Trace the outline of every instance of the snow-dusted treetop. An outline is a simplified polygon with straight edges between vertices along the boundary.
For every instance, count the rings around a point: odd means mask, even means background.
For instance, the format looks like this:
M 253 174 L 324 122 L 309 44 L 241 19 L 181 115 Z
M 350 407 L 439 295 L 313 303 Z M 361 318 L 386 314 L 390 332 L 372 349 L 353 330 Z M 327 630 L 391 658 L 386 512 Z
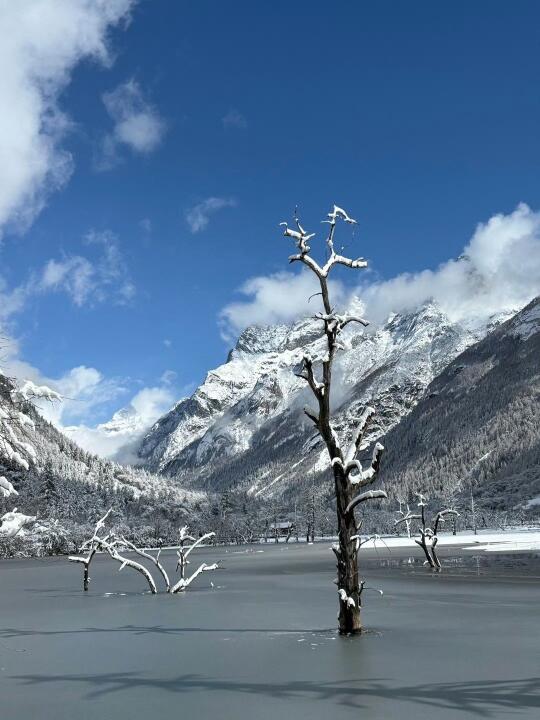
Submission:
M 0 497 L 7 498 L 14 496 L 18 496 L 19 494 L 15 489 L 11 482 L 7 480 L 4 476 L 0 476 Z
M 29 380 L 28 380 L 23 383 L 23 385 L 15 389 L 12 393 L 14 400 L 22 400 L 26 401 L 43 399 L 51 402 L 58 401 L 62 401 L 62 396 L 57 392 L 45 385 L 40 386 Z
M 36 518 L 35 516 L 28 516 L 18 512 L 16 507 L 13 510 L 0 517 L 0 538 L 7 539 L 15 537 L 25 525 L 35 522 Z

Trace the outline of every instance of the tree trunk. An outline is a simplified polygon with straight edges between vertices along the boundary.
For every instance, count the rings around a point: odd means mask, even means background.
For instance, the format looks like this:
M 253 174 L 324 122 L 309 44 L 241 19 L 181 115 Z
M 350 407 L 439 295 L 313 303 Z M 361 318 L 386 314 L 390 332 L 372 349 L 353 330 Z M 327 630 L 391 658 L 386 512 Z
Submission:
M 84 591 L 88 591 L 89 589 L 89 563 L 85 563 L 84 566 L 84 574 L 83 587 Z
M 337 504 L 337 514 L 339 533 L 339 547 L 337 568 L 338 572 L 338 589 L 343 589 L 347 597 L 346 601 L 340 597 L 339 606 L 339 635 L 347 635 L 358 634 L 362 632 L 360 609 L 360 602 L 358 564 L 355 540 L 350 539 L 358 533 L 354 512 L 345 513 L 350 494 L 347 480 L 341 467 L 333 466 Z

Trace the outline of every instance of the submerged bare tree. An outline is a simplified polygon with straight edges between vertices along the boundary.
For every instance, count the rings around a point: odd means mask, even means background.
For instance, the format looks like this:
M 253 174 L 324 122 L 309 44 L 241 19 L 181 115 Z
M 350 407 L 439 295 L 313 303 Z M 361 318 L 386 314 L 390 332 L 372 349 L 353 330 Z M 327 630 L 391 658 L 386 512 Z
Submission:
M 190 562 L 188 558 L 192 551 L 207 540 L 215 536 L 214 532 L 207 533 L 197 539 L 189 535 L 189 530 L 187 526 L 180 528 L 180 546 L 177 552 L 177 564 L 176 569 L 180 571 L 180 579 L 170 590 L 171 593 L 183 592 L 197 576 L 203 572 L 216 570 L 219 567 L 217 563 L 210 564 L 203 563 L 188 577 L 186 573 L 186 567 Z
M 361 317 L 349 313 L 338 314 L 330 300 L 328 279 L 331 272 L 337 265 L 355 269 L 367 268 L 367 262 L 362 258 L 350 259 L 336 252 L 334 246 L 334 236 L 337 220 L 353 225 L 357 223 L 343 209 L 334 205 L 325 222 L 330 226 L 326 241 L 328 258 L 322 266 L 311 256 L 309 242 L 314 235 L 306 232 L 295 214 L 296 229 L 292 229 L 284 222 L 284 235 L 295 240 L 298 252 L 289 258 L 290 262 L 300 262 L 315 274 L 319 283 L 323 310 L 315 316 L 323 325 L 326 342 L 326 351 L 322 359 L 322 377 L 318 378 L 312 357 L 304 354 L 300 376 L 307 382 L 317 402 L 317 409 L 305 408 L 305 413 L 314 424 L 324 441 L 328 452 L 334 477 L 339 543 L 333 548 L 337 558 L 337 581 L 339 597 L 339 633 L 348 635 L 361 632 L 360 595 L 363 586 L 358 574 L 357 543 L 358 530 L 354 510 L 359 504 L 371 499 L 386 498 L 386 493 L 381 490 L 359 491 L 374 481 L 379 467 L 383 446 L 376 442 L 369 468 L 364 469 L 357 457 L 365 431 L 375 412 L 373 408 L 368 407 L 364 410 L 349 446 L 344 450 L 331 424 L 331 394 L 332 372 L 336 352 L 341 348 L 340 335 L 350 323 L 358 323 L 366 327 L 369 323 Z
M 172 587 L 167 572 L 160 560 L 161 548 L 157 551 L 156 555 L 152 555 L 148 550 L 139 548 L 133 543 L 113 532 L 101 533 L 112 510 L 111 508 L 97 523 L 92 537 L 83 543 L 79 551 L 84 554 L 69 557 L 69 561 L 81 563 L 84 569 L 83 578 L 83 591 L 88 591 L 90 582 L 89 569 L 96 552 L 100 551 L 108 553 L 112 558 L 120 563 L 119 571 L 128 566 L 140 573 L 145 579 L 152 594 L 157 594 L 157 588 L 154 578 L 146 566 L 128 557 L 124 553 L 130 551 L 152 562 L 160 573 L 164 582 L 167 593 L 177 593 L 186 589 L 196 577 L 204 571 L 210 571 L 218 568 L 218 563 L 210 564 L 203 563 L 190 577 L 186 577 L 185 568 L 189 562 L 187 558 L 194 548 L 201 545 L 204 541 L 214 536 L 213 532 L 204 535 L 197 540 L 188 535 L 187 527 L 183 527 L 180 532 L 180 547 L 178 553 L 179 560 L 177 565 L 181 570 L 180 580 Z M 193 541 L 189 546 L 184 545 L 187 540 Z
M 406 524 L 410 536 L 410 526 L 413 521 L 420 521 L 418 528 L 419 538 L 415 539 L 415 543 L 421 547 L 425 555 L 426 559 L 424 564 L 429 566 L 433 571 L 440 572 L 442 568 L 436 549 L 438 542 L 438 531 L 441 524 L 444 523 L 446 517 L 457 517 L 459 513 L 455 510 L 450 508 L 438 511 L 434 516 L 432 522 L 428 525 L 426 514 L 426 497 L 420 493 L 417 496 L 419 500 L 417 507 L 420 509 L 418 513 L 412 513 L 407 505 L 407 512 L 400 518 L 395 521 L 396 526 L 402 523 Z
M 403 506 L 404 504 L 402 500 L 399 500 L 399 508 L 397 512 L 401 517 L 397 519 L 395 523 L 396 527 L 399 523 L 404 523 L 406 529 L 407 537 L 411 539 L 411 522 L 412 524 L 411 515 L 411 511 L 408 502 L 405 506 L 407 510 L 403 510 Z
M 94 529 L 93 536 L 82 544 L 79 551 L 85 555 L 69 556 L 69 561 L 83 564 L 83 590 L 88 591 L 91 578 L 89 574 L 90 566 L 96 553 L 102 546 L 102 539 L 99 534 L 101 529 L 105 526 L 106 521 L 112 511 L 111 507 L 104 516 L 98 520 Z

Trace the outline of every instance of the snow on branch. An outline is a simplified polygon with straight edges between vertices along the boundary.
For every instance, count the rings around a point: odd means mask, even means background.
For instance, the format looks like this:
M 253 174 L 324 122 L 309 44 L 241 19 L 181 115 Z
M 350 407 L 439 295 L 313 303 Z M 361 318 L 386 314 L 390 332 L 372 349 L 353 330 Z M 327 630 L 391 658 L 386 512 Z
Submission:
M 314 374 L 313 361 L 310 355 L 307 354 L 302 357 L 302 369 L 296 376 L 306 381 L 310 387 L 315 396 L 319 398 L 324 394 L 324 384 L 317 381 Z
M 69 556 L 69 561 L 81 563 L 84 569 L 83 580 L 83 590 L 88 592 L 90 580 L 89 571 L 91 563 L 98 549 L 102 547 L 102 542 L 108 538 L 100 538 L 99 532 L 104 526 L 108 517 L 112 511 L 111 507 L 104 516 L 97 521 L 92 537 L 83 543 L 78 551 L 87 553 L 85 555 L 73 556 Z
M 279 224 L 285 228 L 284 232 L 284 236 L 292 238 L 296 243 L 298 248 L 303 255 L 309 253 L 310 249 L 309 245 L 307 244 L 310 239 L 315 236 L 315 233 L 308 234 L 301 225 L 295 211 L 294 220 L 298 230 L 291 230 L 285 221 Z
M 378 472 L 382 455 L 385 448 L 381 443 L 377 442 L 374 446 L 371 463 L 368 469 L 364 470 L 360 461 L 353 454 L 352 458 L 344 462 L 339 458 L 334 458 L 332 463 L 340 465 L 343 469 L 345 474 L 349 479 L 352 485 L 361 487 L 369 484 L 373 482 Z M 349 449 L 348 457 L 351 457 Z
M 144 550 L 139 548 L 131 542 L 122 537 L 121 540 L 124 546 L 130 549 L 137 554 L 153 562 L 162 576 L 166 587 L 166 592 L 170 592 L 170 583 L 168 575 L 164 567 L 160 561 L 161 548 L 159 548 L 155 556 Z
M 388 497 L 386 492 L 383 490 L 371 490 L 362 493 L 353 498 L 346 507 L 345 512 L 347 514 L 352 512 L 357 505 L 368 500 L 375 499 L 385 499 Z
M 438 542 L 438 533 L 439 525 L 442 524 L 447 516 L 458 516 L 459 514 L 456 510 L 449 508 L 438 511 L 435 515 L 431 524 L 428 524 L 426 517 L 427 498 L 423 494 L 417 493 L 418 501 L 417 506 L 421 512 L 417 513 L 412 513 L 407 505 L 407 512 L 401 511 L 401 504 L 398 512 L 403 516 L 394 521 L 395 526 L 405 522 L 409 538 L 411 535 L 410 531 L 412 520 L 420 521 L 417 530 L 419 537 L 415 539 L 415 543 L 422 548 L 426 559 L 424 563 L 436 572 L 440 572 L 442 568 L 436 549 Z
M 35 426 L 33 419 L 19 409 L 18 404 L 31 402 L 37 398 L 46 398 L 50 400 L 60 399 L 59 394 L 45 386 L 38 386 L 27 380 L 20 388 L 12 387 L 4 388 L 4 398 L 11 400 L 4 407 L 0 407 L 0 456 L 23 469 L 29 471 L 30 463 L 36 461 L 36 452 L 33 445 L 21 438 L 29 430 L 33 430 Z
M 101 546 L 111 557 L 121 563 L 119 571 L 123 570 L 127 566 L 139 572 L 147 581 L 152 594 L 157 594 L 157 589 L 153 577 L 146 567 L 135 561 L 120 554 L 126 547 L 126 546 L 123 540 L 119 538 L 115 538 L 110 540 L 103 540 Z
M 28 379 L 21 387 L 15 389 L 12 393 L 12 398 L 26 401 L 42 399 L 52 402 L 57 401 L 62 401 L 62 397 L 59 393 L 44 385 L 39 386 Z
M 349 463 L 354 460 L 359 449 L 366 429 L 375 414 L 375 409 L 368 405 L 364 410 L 361 416 L 349 447 L 344 462 Z
M 202 563 L 192 575 L 186 578 L 180 578 L 176 584 L 170 589 L 171 595 L 185 590 L 193 581 L 197 577 L 203 572 L 208 571 L 213 571 L 218 569 L 219 567 L 218 563 L 208 564 Z
M 326 241 L 330 254 L 330 256 L 322 268 L 309 254 L 311 248 L 307 243 L 315 234 L 307 234 L 300 224 L 295 214 L 295 222 L 298 229 L 296 231 L 289 228 L 287 222 L 279 223 L 285 228 L 284 232 L 284 236 L 293 238 L 300 252 L 298 255 L 294 255 L 289 258 L 290 262 L 300 261 L 307 265 L 311 270 L 321 278 L 327 278 L 331 269 L 334 265 L 339 264 L 352 268 L 358 269 L 367 267 L 367 261 L 363 258 L 351 259 L 336 253 L 334 249 L 334 234 L 337 220 L 340 219 L 349 224 L 356 224 L 356 221 L 349 217 L 345 210 L 334 205 L 333 210 L 326 216 L 330 219 L 322 221 L 330 225 L 330 229 Z
M 132 552 L 152 562 L 156 567 L 163 579 L 167 593 L 176 593 L 184 590 L 192 583 L 195 578 L 203 572 L 217 569 L 218 563 L 210 564 L 203 563 L 190 577 L 186 577 L 185 569 L 189 562 L 188 557 L 194 549 L 215 535 L 214 532 L 207 533 L 197 539 L 190 536 L 186 525 L 180 529 L 180 544 L 177 569 L 181 569 L 180 580 L 172 587 L 166 570 L 160 559 L 161 549 L 154 555 L 146 549 L 139 548 L 133 543 L 122 536 L 118 536 L 114 531 L 105 532 L 104 529 L 112 509 L 109 509 L 107 513 L 97 522 L 92 536 L 82 544 L 79 555 L 69 556 L 70 561 L 82 564 L 84 569 L 83 589 L 87 591 L 90 583 L 89 569 L 96 552 L 100 551 L 108 553 L 110 557 L 120 563 L 120 571 L 126 567 L 130 567 L 141 574 L 147 582 L 151 593 L 156 595 L 157 587 L 151 572 L 147 567 L 127 556 L 125 552 Z
M 445 517 L 450 516 L 454 516 L 456 517 L 460 515 L 456 510 L 452 509 L 446 509 L 438 512 L 435 517 L 433 525 L 433 531 L 434 535 L 437 535 L 439 525 L 442 521 L 444 524 Z
M 180 570 L 180 578 L 176 584 L 170 589 L 170 593 L 176 593 L 185 590 L 193 581 L 200 574 L 205 571 L 210 571 L 218 569 L 218 563 L 210 564 L 202 563 L 197 570 L 188 577 L 186 575 L 186 567 L 190 562 L 188 558 L 192 551 L 206 541 L 215 536 L 215 532 L 210 532 L 203 535 L 197 540 L 189 535 L 188 526 L 183 526 L 180 531 L 180 547 L 177 552 L 177 571 Z M 188 541 L 193 541 L 190 545 L 184 544 Z
M 411 524 L 413 520 L 420 520 L 422 515 L 412 513 L 408 504 L 405 511 L 401 509 L 401 501 L 398 513 L 402 516 L 394 521 L 394 524 L 396 527 L 402 523 L 405 523 L 406 531 L 409 538 L 411 537 Z

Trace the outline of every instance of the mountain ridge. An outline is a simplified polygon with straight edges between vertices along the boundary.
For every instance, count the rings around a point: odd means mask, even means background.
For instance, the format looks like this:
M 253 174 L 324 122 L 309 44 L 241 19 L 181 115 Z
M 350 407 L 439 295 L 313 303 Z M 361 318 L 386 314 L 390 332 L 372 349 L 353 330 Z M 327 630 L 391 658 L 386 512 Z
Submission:
M 247 328 L 240 336 L 226 363 L 211 371 L 190 398 L 180 403 L 155 423 L 139 447 L 139 459 L 152 471 L 179 478 L 189 486 L 210 489 L 242 487 L 254 494 L 283 492 L 297 475 L 317 475 L 327 464 L 326 452 L 304 418 L 302 409 L 311 399 L 305 385 L 294 373 L 305 351 L 318 361 L 325 352 L 320 323 L 311 318 L 288 325 Z M 391 315 L 381 327 L 368 331 L 350 326 L 344 336 L 345 346 L 336 363 L 333 401 L 336 431 L 345 437 L 350 437 L 356 418 L 365 404 L 373 404 L 379 414 L 367 440 L 372 440 L 384 434 L 412 409 L 432 379 L 457 355 L 475 342 L 501 321 L 500 315 L 481 325 L 475 320 L 469 324 L 452 322 L 435 302 L 427 302 L 414 312 Z

